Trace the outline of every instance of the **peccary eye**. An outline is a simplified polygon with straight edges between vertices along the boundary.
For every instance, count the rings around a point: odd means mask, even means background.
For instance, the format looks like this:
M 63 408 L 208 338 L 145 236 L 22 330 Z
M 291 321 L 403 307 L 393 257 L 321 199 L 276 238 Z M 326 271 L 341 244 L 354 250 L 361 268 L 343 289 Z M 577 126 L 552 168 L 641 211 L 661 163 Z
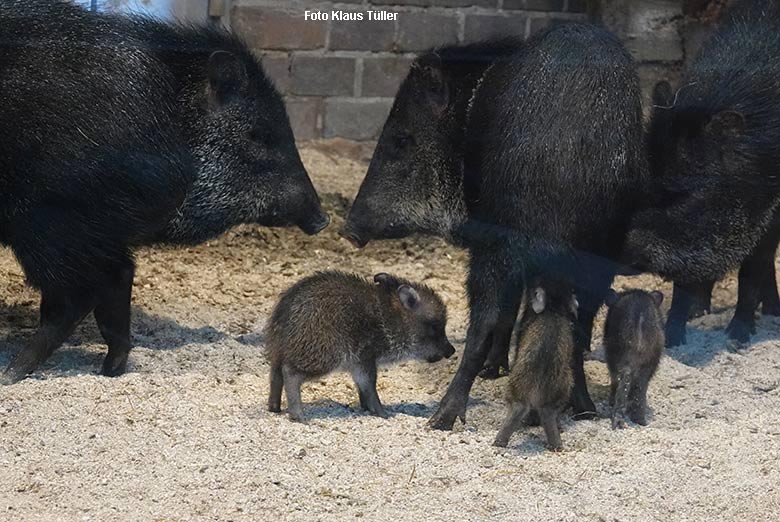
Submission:
M 445 330 L 444 326 L 440 323 L 436 322 L 429 322 L 425 324 L 426 331 L 426 335 L 431 338 L 436 338 L 440 336 L 444 335 L 444 330 Z

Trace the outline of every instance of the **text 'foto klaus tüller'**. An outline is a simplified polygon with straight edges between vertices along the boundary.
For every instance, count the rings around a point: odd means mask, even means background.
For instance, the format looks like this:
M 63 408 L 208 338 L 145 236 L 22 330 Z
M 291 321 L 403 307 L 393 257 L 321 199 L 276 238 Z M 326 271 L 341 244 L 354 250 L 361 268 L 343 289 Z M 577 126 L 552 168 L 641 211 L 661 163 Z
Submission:
M 377 21 L 393 21 L 397 20 L 397 13 L 392 12 L 371 10 L 363 12 L 351 12 L 338 10 L 334 10 L 329 12 L 325 11 L 305 11 L 304 16 L 306 21 L 326 21 L 330 20 L 339 21 L 360 21 L 364 20 Z

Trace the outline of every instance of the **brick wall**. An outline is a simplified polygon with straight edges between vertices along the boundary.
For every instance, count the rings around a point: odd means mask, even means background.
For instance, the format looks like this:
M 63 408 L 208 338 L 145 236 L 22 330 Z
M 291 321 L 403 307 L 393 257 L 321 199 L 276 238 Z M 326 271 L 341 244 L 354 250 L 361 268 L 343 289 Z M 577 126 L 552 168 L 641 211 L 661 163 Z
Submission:
M 680 71 L 693 56 L 730 0 L 345 0 L 331 1 L 232 0 L 229 22 L 262 57 L 267 71 L 285 97 L 296 137 L 300 140 L 340 137 L 356 140 L 373 140 L 378 136 L 397 89 L 416 53 L 433 47 L 451 43 L 467 43 L 493 36 L 512 34 L 525 37 L 559 20 L 592 20 L 602 23 L 618 35 L 637 61 L 647 109 L 652 86 L 661 78 L 675 82 Z M 335 10 L 365 12 L 370 9 L 398 13 L 395 21 L 335 21 L 305 21 L 305 10 L 328 12 Z
M 356 140 L 373 140 L 378 136 L 398 87 L 416 53 L 437 46 L 453 43 L 466 43 L 500 35 L 517 35 L 525 37 L 557 20 L 586 20 L 586 0 L 342 0 L 334 2 L 262 0 L 233 0 L 230 15 L 230 25 L 243 36 L 263 59 L 266 70 L 285 97 L 294 131 L 299 140 L 338 137 Z M 308 21 L 303 18 L 305 10 L 329 12 L 335 10 L 365 12 L 370 9 L 397 13 L 396 21 L 369 21 L 365 15 L 362 21 Z

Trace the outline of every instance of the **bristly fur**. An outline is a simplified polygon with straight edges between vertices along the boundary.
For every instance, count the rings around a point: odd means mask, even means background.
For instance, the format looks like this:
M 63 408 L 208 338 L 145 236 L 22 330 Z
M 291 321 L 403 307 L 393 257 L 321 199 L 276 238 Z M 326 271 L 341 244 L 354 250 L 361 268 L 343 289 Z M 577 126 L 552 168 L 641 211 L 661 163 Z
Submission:
M 648 135 L 648 144 L 655 186 L 651 207 L 634 217 L 627 247 L 627 261 L 676 281 L 694 282 L 718 279 L 739 265 L 754 248 L 770 224 L 780 200 L 780 60 L 780 3 L 776 0 L 743 0 L 734 5 L 681 79 L 675 102 L 661 101 L 654 109 Z M 712 127 L 713 121 L 724 111 L 739 113 L 744 120 L 744 128 L 717 133 Z
M 377 415 L 384 415 L 375 387 L 377 363 L 397 361 L 406 358 L 423 358 L 431 361 L 450 356 L 454 352 L 445 335 L 446 307 L 437 294 L 427 286 L 384 274 L 382 281 L 371 282 L 359 276 L 336 271 L 325 271 L 303 279 L 285 291 L 274 308 L 266 329 L 266 348 L 271 367 L 271 391 L 268 408 L 279 412 L 282 386 L 286 389 L 292 419 L 302 420 L 302 410 L 299 403 L 300 383 L 307 379 L 324 375 L 339 369 L 350 371 L 360 391 L 361 404 Z M 402 297 L 404 292 L 414 295 L 417 302 L 410 308 Z
M 238 224 L 297 225 L 310 234 L 320 230 L 329 222 L 299 157 L 282 100 L 245 44 L 228 32 L 210 27 L 180 26 L 146 18 L 98 14 L 60 0 L 3 0 L 0 5 L 0 88 L 5 100 L 0 105 L 0 241 L 12 248 L 30 284 L 42 291 L 41 330 L 13 359 L 0 380 L 8 384 L 23 378 L 45 360 L 87 314 L 94 310 L 97 323 L 110 348 L 102 373 L 114 376 L 123 373 L 130 348 L 130 299 L 134 267 L 132 252 L 136 247 L 160 242 L 193 244 L 205 241 Z
M 609 308 L 605 324 L 604 341 L 607 363 L 611 378 L 610 402 L 613 406 L 613 427 L 621 427 L 627 418 L 641 425 L 646 424 L 646 399 L 648 384 L 656 371 L 664 350 L 664 322 L 659 306 L 660 302 L 650 293 L 640 290 L 628 290 L 614 296 Z

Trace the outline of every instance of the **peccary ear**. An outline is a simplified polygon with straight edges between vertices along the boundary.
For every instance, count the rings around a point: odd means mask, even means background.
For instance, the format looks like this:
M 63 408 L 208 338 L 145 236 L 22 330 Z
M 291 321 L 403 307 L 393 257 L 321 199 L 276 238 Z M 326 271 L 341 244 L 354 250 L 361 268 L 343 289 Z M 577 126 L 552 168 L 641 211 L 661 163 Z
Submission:
M 399 299 L 405 308 L 409 310 L 415 310 L 418 305 L 420 300 L 419 295 L 415 289 L 408 285 L 402 285 L 398 287 L 397 292 Z
M 743 114 L 735 111 L 727 110 L 715 114 L 710 120 L 705 127 L 705 131 L 711 134 L 718 136 L 735 135 L 740 133 L 745 128 L 745 119 Z
M 605 304 L 609 307 L 610 307 L 614 306 L 617 302 L 619 297 L 617 293 L 612 289 L 611 290 L 610 288 L 605 297 Z
M 380 285 L 387 288 L 397 288 L 400 284 L 397 278 L 389 274 L 385 273 L 377 273 L 373 279 L 375 284 Z
M 664 296 L 662 292 L 658 291 L 652 291 L 650 294 L 654 302 L 655 302 L 656 306 L 660 307 L 663 302 Z
M 450 94 L 448 85 L 442 67 L 441 59 L 437 54 L 433 53 L 426 56 L 418 63 L 417 67 L 420 71 L 425 81 L 426 93 L 427 99 L 435 114 L 439 115 L 443 113 L 449 103 Z
M 668 81 L 663 80 L 657 83 L 654 87 L 652 95 L 652 103 L 654 107 L 663 108 L 670 108 L 674 103 L 674 94 L 671 86 Z
M 540 287 L 538 287 L 533 290 L 533 294 L 531 304 L 533 311 L 538 314 L 542 313 L 545 310 L 547 302 L 547 298 L 545 290 Z
M 570 305 L 570 310 L 572 314 L 576 317 L 578 313 L 579 303 L 577 297 L 576 299 L 576 295 L 572 295 Z
M 247 80 L 247 73 L 244 65 L 238 57 L 231 53 L 224 51 L 216 51 L 210 55 L 208 65 L 208 76 L 210 91 L 215 100 L 220 103 L 224 103 L 229 97 L 238 93 Z

